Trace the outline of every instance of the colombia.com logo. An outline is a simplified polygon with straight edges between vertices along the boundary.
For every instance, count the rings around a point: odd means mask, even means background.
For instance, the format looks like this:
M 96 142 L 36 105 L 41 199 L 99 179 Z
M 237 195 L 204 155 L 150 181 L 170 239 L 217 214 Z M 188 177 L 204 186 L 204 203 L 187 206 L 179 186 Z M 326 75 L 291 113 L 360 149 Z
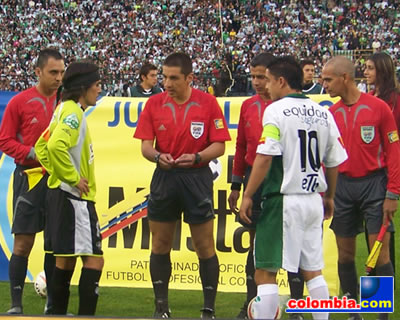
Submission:
M 296 312 L 309 313 L 321 312 L 338 313 L 344 312 L 355 313 L 394 313 L 394 284 L 393 277 L 361 277 L 360 290 L 360 303 L 353 299 L 349 299 L 345 296 L 341 298 L 335 297 L 331 299 L 321 300 L 314 300 L 309 296 L 305 299 L 298 300 L 290 299 L 287 303 L 286 313 Z

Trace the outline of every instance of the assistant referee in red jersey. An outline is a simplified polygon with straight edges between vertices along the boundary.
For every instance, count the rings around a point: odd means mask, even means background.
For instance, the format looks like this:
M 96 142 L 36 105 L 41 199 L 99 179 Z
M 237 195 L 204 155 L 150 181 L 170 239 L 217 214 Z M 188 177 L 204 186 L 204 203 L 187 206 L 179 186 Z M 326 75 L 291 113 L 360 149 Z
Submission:
M 343 292 L 348 298 L 357 299 L 358 290 L 358 279 L 355 263 L 356 235 L 364 231 L 364 223 L 368 234 L 368 239 L 371 249 L 380 230 L 382 223 L 388 220 L 390 224 L 384 237 L 382 249 L 377 261 L 376 270 L 376 276 L 394 276 L 393 266 L 390 259 L 389 246 L 391 234 L 394 230 L 392 220 L 397 209 L 400 191 L 400 146 L 397 128 L 392 112 L 386 102 L 373 96 L 359 91 L 355 82 L 355 67 L 352 61 L 343 56 L 337 56 L 327 62 L 322 71 L 323 84 L 326 91 L 332 97 L 338 96 L 342 99 L 330 108 L 343 138 L 344 145 L 349 157 L 347 161 L 340 165 L 335 198 L 335 209 L 331 227 L 335 234 L 338 250 L 338 270 L 340 282 Z M 362 319 L 359 314 L 350 314 L 350 320 Z M 380 313 L 379 320 L 388 319 L 388 313 Z

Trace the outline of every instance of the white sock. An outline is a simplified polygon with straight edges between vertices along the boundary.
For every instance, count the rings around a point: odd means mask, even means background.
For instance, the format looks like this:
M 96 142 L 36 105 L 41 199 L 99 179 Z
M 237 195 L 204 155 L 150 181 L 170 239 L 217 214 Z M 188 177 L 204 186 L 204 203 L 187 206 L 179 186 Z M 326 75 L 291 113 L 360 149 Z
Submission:
M 274 319 L 279 305 L 278 284 L 264 284 L 257 287 L 257 297 L 253 303 L 252 307 L 254 319 L 270 319 L 268 320 Z
M 320 275 L 308 281 L 306 284 L 311 297 L 313 300 L 328 299 L 329 299 L 329 293 L 327 285 L 322 275 Z M 312 315 L 314 320 L 324 320 L 329 318 L 329 313 L 313 313 Z

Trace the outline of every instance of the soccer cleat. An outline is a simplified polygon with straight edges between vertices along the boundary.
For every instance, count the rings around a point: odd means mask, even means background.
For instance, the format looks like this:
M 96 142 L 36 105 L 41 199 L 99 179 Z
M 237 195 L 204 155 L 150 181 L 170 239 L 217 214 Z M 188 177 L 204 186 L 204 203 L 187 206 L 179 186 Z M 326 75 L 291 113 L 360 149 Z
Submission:
M 208 308 L 204 308 L 200 311 L 202 311 L 201 315 L 201 319 L 215 319 L 215 313 L 213 309 Z
M 17 306 L 13 307 L 7 311 L 7 314 L 23 314 L 22 306 Z
M 247 304 L 245 304 L 241 309 L 238 315 L 237 315 L 236 319 L 242 319 L 246 320 L 248 319 L 247 310 Z
M 154 318 L 159 319 L 164 319 L 171 318 L 171 316 L 170 311 L 160 312 L 156 310 L 153 315 Z
M 164 300 L 160 299 L 158 301 L 156 298 L 155 303 L 155 310 L 153 316 L 154 318 L 163 319 L 171 318 L 171 311 L 168 306 L 168 300 Z
M 291 313 L 289 317 L 290 320 L 304 320 L 304 316 L 300 313 Z
M 45 304 L 44 311 L 44 315 L 51 315 L 53 314 L 53 310 L 52 306 L 47 306 L 49 305 Z

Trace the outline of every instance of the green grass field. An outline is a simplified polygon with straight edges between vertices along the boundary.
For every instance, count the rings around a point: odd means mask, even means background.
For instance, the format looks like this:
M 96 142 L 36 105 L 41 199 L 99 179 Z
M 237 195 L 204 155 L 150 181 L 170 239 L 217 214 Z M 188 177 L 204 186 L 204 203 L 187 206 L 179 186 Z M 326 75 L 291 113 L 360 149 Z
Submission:
M 152 289 L 118 288 L 102 287 L 100 290 L 100 296 L 97 311 L 97 316 L 143 318 L 151 318 L 154 306 Z M 199 318 L 202 305 L 202 291 L 170 290 L 169 297 L 173 318 Z M 226 319 L 234 319 L 243 303 L 245 297 L 245 293 L 218 293 L 216 304 L 216 312 L 217 318 Z M 45 301 L 36 294 L 31 283 L 27 283 L 24 292 L 24 312 L 28 315 L 39 315 L 43 313 Z M 364 264 L 367 257 L 364 236 L 362 233 L 358 238 L 357 264 L 359 275 L 364 275 Z M 0 282 L 0 311 L 6 312 L 9 307 L 9 286 L 8 282 Z M 76 286 L 72 286 L 70 299 L 69 312 L 76 314 L 78 307 L 78 292 Z M 395 296 L 395 312 L 390 319 L 400 319 L 400 312 L 396 310 L 396 306 L 400 305 L 399 296 L 396 291 Z M 330 319 L 348 319 L 348 314 L 331 314 Z M 397 269 L 400 268 L 400 254 L 399 245 L 396 248 L 396 261 Z M 364 320 L 377 318 L 376 314 L 363 314 Z M 399 230 L 400 224 L 397 216 L 396 228 Z M 283 314 L 281 319 L 288 319 L 288 314 Z M 306 314 L 305 319 L 312 319 L 311 314 Z M 396 287 L 399 288 L 399 279 L 396 279 Z

